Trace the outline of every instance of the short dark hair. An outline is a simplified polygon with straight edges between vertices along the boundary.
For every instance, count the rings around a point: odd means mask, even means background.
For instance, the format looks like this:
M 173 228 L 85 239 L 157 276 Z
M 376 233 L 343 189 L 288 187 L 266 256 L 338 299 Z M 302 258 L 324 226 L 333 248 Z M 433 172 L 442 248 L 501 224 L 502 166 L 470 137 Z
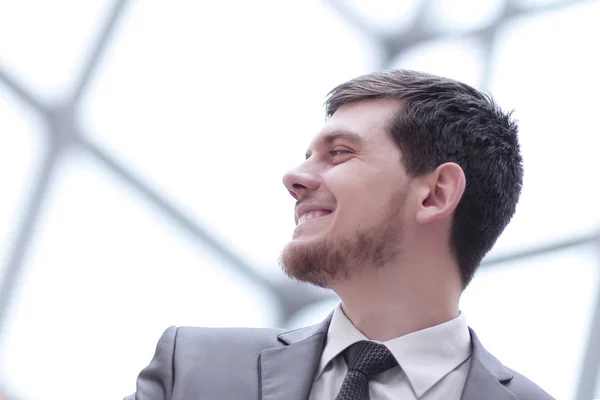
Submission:
M 445 162 L 455 162 L 463 169 L 466 179 L 465 191 L 455 211 L 449 238 L 450 248 L 460 268 L 464 287 L 468 285 L 486 253 L 490 250 L 514 214 L 521 190 L 523 178 L 522 160 L 517 136 L 518 128 L 511 112 L 505 114 L 491 97 L 461 82 L 420 72 L 405 70 L 394 70 L 364 75 L 337 86 L 328 94 L 326 102 L 326 113 L 329 118 L 344 104 L 371 99 L 399 99 L 403 105 L 389 123 L 389 132 L 400 149 L 403 165 L 410 176 L 419 176 L 430 172 Z

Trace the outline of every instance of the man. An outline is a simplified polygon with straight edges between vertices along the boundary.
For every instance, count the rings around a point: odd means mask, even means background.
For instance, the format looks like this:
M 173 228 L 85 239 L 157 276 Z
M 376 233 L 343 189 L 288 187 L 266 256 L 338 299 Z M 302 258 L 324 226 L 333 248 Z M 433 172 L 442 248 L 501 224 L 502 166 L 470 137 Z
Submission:
M 138 378 L 136 393 L 128 399 L 144 400 L 227 399 L 297 400 L 354 399 L 534 400 L 552 398 L 535 384 L 506 367 L 484 349 L 458 308 L 459 298 L 480 263 L 514 214 L 522 183 L 522 164 L 515 122 L 487 96 L 460 82 L 412 71 L 399 70 L 364 75 L 332 89 L 327 100 L 327 123 L 308 148 L 305 161 L 283 177 L 285 186 L 296 201 L 296 228 L 281 257 L 284 272 L 293 279 L 332 289 L 341 299 L 341 305 L 320 325 L 296 330 L 169 328 L 159 342 L 154 359 Z

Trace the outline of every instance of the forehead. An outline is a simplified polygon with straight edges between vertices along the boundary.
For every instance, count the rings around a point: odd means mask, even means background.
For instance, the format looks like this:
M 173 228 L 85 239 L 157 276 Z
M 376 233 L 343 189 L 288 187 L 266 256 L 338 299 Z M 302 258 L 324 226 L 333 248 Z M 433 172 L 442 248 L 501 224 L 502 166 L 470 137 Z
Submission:
M 366 145 L 386 145 L 390 144 L 391 139 L 388 133 L 389 124 L 394 115 L 403 107 L 400 101 L 392 99 L 380 99 L 376 100 L 367 100 L 346 104 L 340 107 L 331 118 L 329 118 L 320 132 L 312 141 L 310 149 L 321 143 L 327 143 L 339 138 L 340 139 L 359 141 Z

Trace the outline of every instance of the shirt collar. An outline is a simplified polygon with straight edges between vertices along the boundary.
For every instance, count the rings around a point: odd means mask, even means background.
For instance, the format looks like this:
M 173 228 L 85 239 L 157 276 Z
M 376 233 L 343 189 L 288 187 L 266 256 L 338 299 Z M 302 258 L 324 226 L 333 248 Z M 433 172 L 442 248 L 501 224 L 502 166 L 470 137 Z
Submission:
M 415 332 L 387 341 L 383 343 L 394 356 L 405 373 L 418 399 L 445 376 L 469 358 L 471 354 L 471 340 L 465 316 L 461 311 L 458 317 L 439 325 Z M 345 315 L 340 304 L 335 309 L 328 331 L 325 345 L 318 368 L 316 378 L 320 376 L 330 362 L 352 344 L 361 340 L 368 340 L 352 323 Z
M 324 348 L 321 357 L 316 377 L 317 378 L 321 375 L 329 363 L 338 355 L 343 352 L 346 348 L 355 343 L 362 340 L 368 340 L 352 323 L 346 316 L 343 311 L 340 303 L 335 309 L 328 330 Z

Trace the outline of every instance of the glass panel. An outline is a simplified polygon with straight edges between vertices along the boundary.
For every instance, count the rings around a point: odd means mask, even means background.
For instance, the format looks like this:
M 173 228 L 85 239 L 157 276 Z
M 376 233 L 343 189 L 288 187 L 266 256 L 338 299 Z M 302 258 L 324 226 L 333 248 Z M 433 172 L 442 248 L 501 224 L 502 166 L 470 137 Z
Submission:
M 326 93 L 337 83 L 371 69 L 376 58 L 368 50 L 364 38 L 353 30 L 331 9 L 321 2 L 296 2 L 292 5 L 274 1 L 238 2 L 234 14 L 226 2 L 187 2 L 175 7 L 162 1 L 135 2 L 124 22 L 122 34 L 108 55 L 83 109 L 82 119 L 95 140 L 114 152 L 171 198 L 260 268 L 276 273 L 279 253 L 293 231 L 293 201 L 281 183 L 284 172 L 303 159 L 306 148 L 324 120 L 322 105 Z
M 461 308 L 465 313 L 471 327 L 476 331 L 484 346 L 502 362 L 529 378 L 558 399 L 574 398 L 592 317 L 598 284 L 600 259 L 596 248 L 589 246 L 545 255 L 480 270 L 471 285 L 466 289 L 461 301 Z M 552 354 L 552 363 L 548 362 L 549 348 Z
M 291 329 L 295 329 L 320 323 L 331 313 L 340 302 L 339 297 L 332 292 L 331 299 L 324 300 L 305 307 L 296 313 L 288 322 L 287 327 Z
M 532 8 L 536 7 L 545 6 L 557 5 L 563 3 L 569 3 L 569 2 L 573 3 L 576 1 L 572 0 L 511 0 L 515 3 L 520 6 L 523 6 L 528 8 Z
M 2 279 L 20 222 L 23 215 L 26 211 L 24 207 L 36 181 L 34 175 L 41 159 L 43 148 L 39 131 L 43 129 L 39 117 L 26 108 L 16 99 L 12 96 L 4 86 L 0 85 L 0 185 L 1 189 L 0 202 L 0 279 Z
M 0 1 L 0 62 L 16 77 L 37 93 L 47 98 L 62 95 L 78 73 L 83 59 L 92 46 L 92 42 L 100 27 L 105 21 L 107 12 L 114 1 L 93 0 L 89 1 L 67 0 L 60 0 L 48 2 L 34 0 Z
M 445 39 L 429 42 L 409 48 L 390 63 L 390 68 L 403 68 L 423 71 L 442 76 L 459 80 L 476 87 L 480 87 L 480 82 L 483 76 L 483 62 L 482 64 L 483 49 L 480 41 L 472 38 L 465 39 Z
M 89 160 L 73 154 L 60 171 L 31 253 L 26 261 L 27 270 L 20 284 L 20 290 L 8 317 L 9 328 L 3 342 L 0 363 L 9 388 L 22 398 L 46 400 L 80 399 L 83 392 L 88 399 L 121 398 L 134 391 L 137 374 L 150 360 L 160 334 L 170 325 L 223 326 L 273 326 L 277 315 L 276 301 L 261 287 L 247 281 L 205 248 L 179 231 L 147 204 Z
M 600 80 L 596 79 L 600 66 L 600 59 L 592 49 L 597 48 L 595 38 L 600 37 L 600 24 L 596 23 L 600 11 L 600 2 L 596 1 L 562 9 L 558 11 L 514 20 L 499 33 L 496 47 L 491 65 L 495 67 L 492 75 L 491 90 L 500 105 L 516 109 L 515 115 L 520 122 L 520 139 L 524 160 L 525 178 L 522 196 L 514 219 L 498 242 L 498 249 L 526 247 L 539 243 L 568 238 L 598 229 L 600 225 L 600 208 L 593 206 L 600 196 L 600 188 L 597 184 L 597 150 L 600 145 L 600 139 L 597 133 L 597 94 L 600 90 Z
M 496 20 L 501 14 L 504 8 L 505 0 L 488 0 L 484 1 L 478 0 L 458 1 L 446 0 L 432 0 L 428 8 L 430 12 L 428 19 L 433 27 L 437 30 L 446 31 L 461 31 L 484 28 Z
M 398 32 L 415 18 L 416 14 L 422 0 L 403 0 L 399 1 L 379 0 L 345 0 L 344 2 L 359 15 L 359 17 L 364 19 L 376 29 L 391 32 Z

